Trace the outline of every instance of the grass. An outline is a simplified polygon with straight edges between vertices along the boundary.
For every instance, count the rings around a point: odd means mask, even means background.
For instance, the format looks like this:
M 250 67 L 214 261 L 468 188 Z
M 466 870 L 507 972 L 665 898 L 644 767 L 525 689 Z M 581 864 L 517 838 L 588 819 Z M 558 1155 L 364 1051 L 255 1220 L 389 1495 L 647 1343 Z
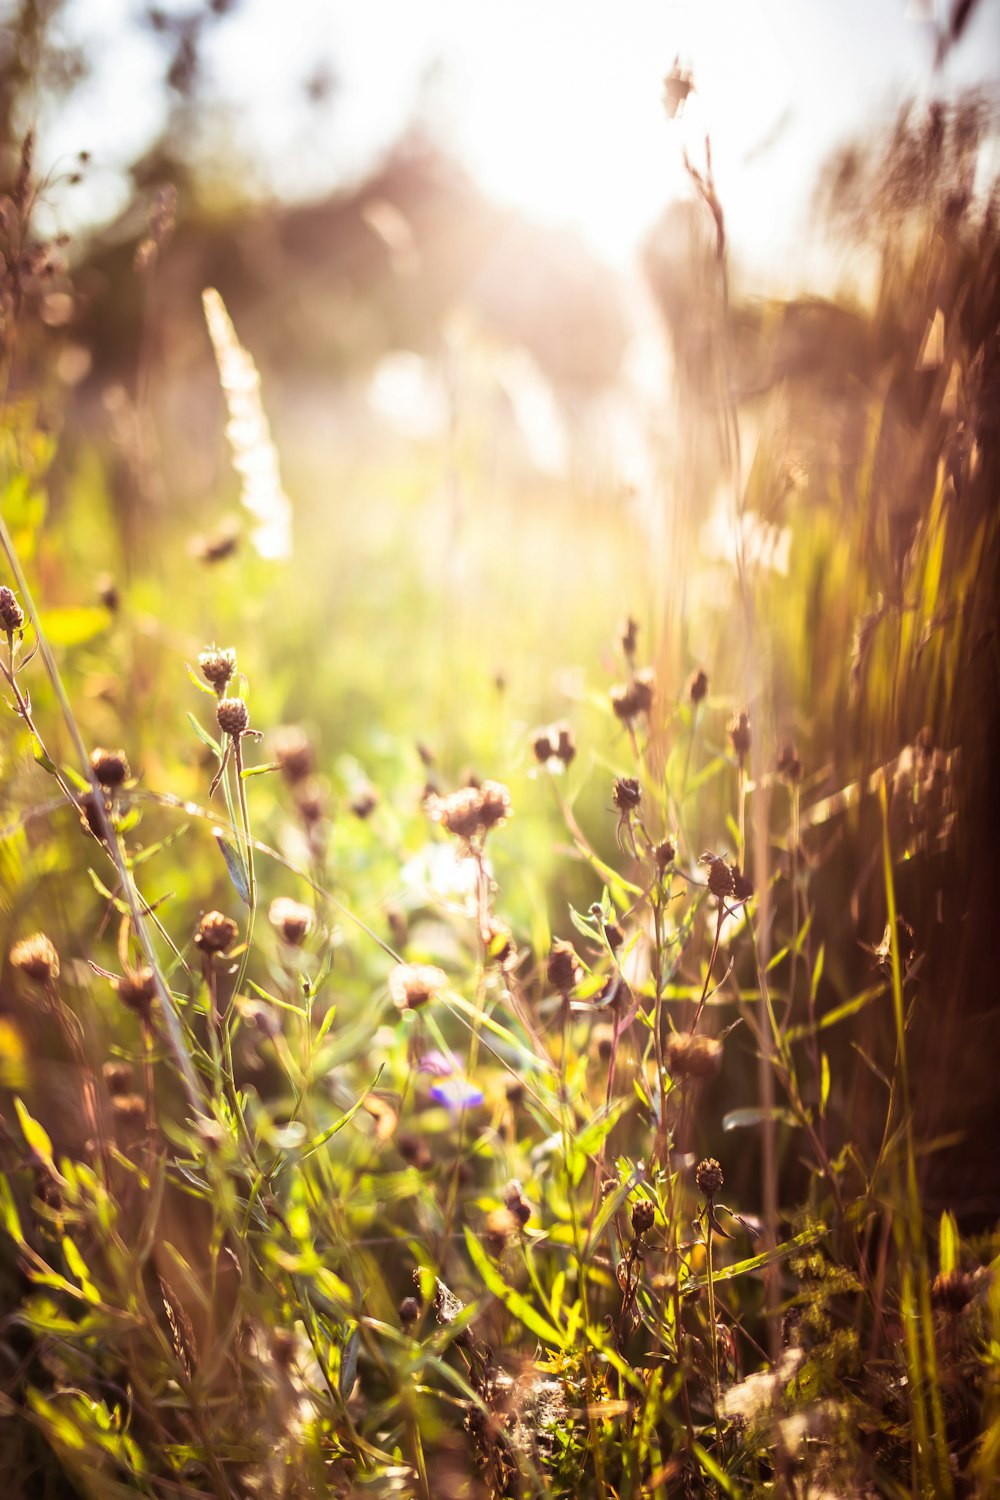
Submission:
M 915 119 L 888 150 L 879 293 L 862 313 L 867 364 L 827 388 L 840 351 L 741 403 L 740 373 L 753 317 L 728 288 L 723 211 L 707 173 L 695 181 L 718 254 L 717 341 L 668 475 L 677 492 L 670 559 L 653 554 L 636 518 L 559 486 L 490 475 L 477 431 L 345 474 L 333 506 L 307 451 L 290 456 L 297 552 L 276 562 L 245 546 L 213 564 L 190 556 L 184 517 L 163 509 L 116 522 L 113 455 L 95 438 L 62 453 L 39 419 L 46 390 L 29 297 L 9 371 L 2 447 L 4 746 L 0 895 L 7 960 L 0 983 L 2 1457 L 11 1495 L 357 1496 L 990 1495 L 1000 1459 L 996 1175 L 979 1119 L 976 983 L 983 981 L 985 811 L 993 794 L 983 730 L 996 729 L 996 434 L 991 422 L 999 243 L 988 207 L 947 197 L 967 121 L 956 115 L 938 147 Z M 699 487 L 708 465 L 729 488 L 735 555 L 722 579 L 699 562 Z M 769 567 L 756 543 L 764 526 L 788 530 L 788 573 Z M 927 367 L 920 349 L 942 303 L 946 354 Z M 838 435 L 808 419 L 816 400 L 840 404 Z M 89 603 L 95 575 L 110 566 L 121 583 Z M 809 461 L 789 483 L 791 433 Z M 897 463 L 901 424 L 918 459 Z

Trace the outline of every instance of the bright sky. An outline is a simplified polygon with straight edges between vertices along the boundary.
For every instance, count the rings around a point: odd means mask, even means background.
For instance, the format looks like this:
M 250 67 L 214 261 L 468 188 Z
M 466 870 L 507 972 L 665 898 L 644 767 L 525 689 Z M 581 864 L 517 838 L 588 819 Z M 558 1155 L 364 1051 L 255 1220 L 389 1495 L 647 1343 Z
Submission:
M 1000 76 L 1000 0 L 983 0 L 966 36 L 937 80 L 933 73 L 935 7 L 949 0 L 463 0 L 246 0 L 217 26 L 206 57 L 210 97 L 224 104 L 231 139 L 256 161 L 264 184 L 298 194 L 361 174 L 416 113 L 433 124 L 489 192 L 548 221 L 575 226 L 602 255 L 623 266 L 664 203 L 682 189 L 681 142 L 699 159 L 706 130 L 711 134 L 717 181 L 736 250 L 752 265 L 774 264 L 807 234 L 809 197 L 818 166 L 834 145 L 873 124 L 904 96 Z M 121 206 L 123 187 L 118 168 L 152 140 L 163 117 L 163 43 L 134 25 L 139 0 L 69 0 L 65 31 L 95 56 L 94 76 L 43 134 L 51 158 L 89 147 L 94 159 L 87 210 L 104 215 Z M 697 81 L 683 121 L 668 125 L 661 106 L 662 79 L 678 53 Z M 339 82 L 328 103 L 307 107 L 302 84 L 324 63 Z

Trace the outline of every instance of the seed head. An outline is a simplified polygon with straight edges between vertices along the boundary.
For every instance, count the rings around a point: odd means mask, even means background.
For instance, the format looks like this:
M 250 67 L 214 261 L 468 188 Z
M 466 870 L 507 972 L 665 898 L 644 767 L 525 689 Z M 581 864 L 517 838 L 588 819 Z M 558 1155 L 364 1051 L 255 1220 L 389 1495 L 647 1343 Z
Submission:
M 972 1300 L 975 1292 L 973 1278 L 966 1272 L 956 1269 L 946 1273 L 939 1273 L 932 1282 L 930 1292 L 932 1305 L 937 1308 L 953 1316 L 959 1315 Z
M 555 750 L 556 757 L 567 767 L 575 757 L 577 750 L 575 739 L 571 726 L 565 722 L 561 722 L 554 727 L 557 735 Z
M 129 971 L 112 982 L 114 990 L 124 1005 L 142 1018 L 148 1018 L 150 1010 L 157 994 L 155 977 L 151 969 L 143 967 L 136 971 Z
M 719 1161 L 714 1158 L 708 1158 L 701 1161 L 696 1170 L 696 1183 L 699 1190 L 706 1198 L 711 1199 L 719 1192 L 724 1184 L 724 1177 Z
M 699 669 L 691 675 L 688 686 L 688 692 L 691 703 L 696 705 L 702 702 L 708 694 L 708 677 L 703 669 Z
M 426 1142 L 416 1135 L 407 1131 L 401 1131 L 395 1137 L 396 1148 L 404 1162 L 412 1166 L 419 1171 L 427 1171 L 433 1163 L 433 1158 L 430 1150 Z
M 633 1206 L 631 1216 L 631 1222 L 634 1235 L 638 1238 L 649 1232 L 655 1223 L 656 1213 L 654 1205 L 647 1199 L 641 1198 Z
M 745 710 L 741 710 L 731 721 L 729 727 L 729 736 L 734 752 L 742 763 L 751 748 L 751 735 L 749 713 Z
M 141 1095 L 134 1093 L 127 1093 L 113 1096 L 112 1101 L 112 1108 L 115 1118 L 124 1123 L 137 1123 L 144 1119 L 146 1111 L 145 1101 Z
M 621 926 L 616 920 L 612 919 L 604 924 L 604 933 L 610 947 L 614 953 L 622 946 L 625 940 L 625 933 Z
M 430 965 L 397 964 L 389 974 L 389 992 L 394 1004 L 402 1012 L 420 1009 L 430 1001 L 447 983 L 447 976 L 440 968 Z
M 305 732 L 298 726 L 286 726 L 276 731 L 273 740 L 274 757 L 283 776 L 290 783 L 295 784 L 308 778 L 314 769 L 315 761 L 315 754 L 313 746 Z
M 708 1079 L 716 1076 L 721 1068 L 722 1056 L 722 1046 L 718 1040 L 707 1036 L 673 1032 L 667 1040 L 666 1049 L 666 1059 L 669 1072 L 674 1078 L 687 1078 Z
M 200 653 L 198 660 L 201 671 L 205 679 L 221 698 L 226 688 L 236 670 L 236 651 L 231 648 L 223 649 L 213 646 Z
M 464 787 L 442 798 L 432 793 L 426 800 L 431 817 L 454 835 L 467 841 L 483 835 L 491 828 L 500 825 L 512 812 L 509 789 L 498 781 L 486 780 L 478 787 Z
M 0 623 L 5 631 L 10 635 L 22 629 L 24 621 L 24 614 L 13 592 L 6 586 L 1 586 L 0 591 Z
M 610 1059 L 614 1044 L 614 1028 L 612 1024 L 602 1022 L 595 1025 L 592 1030 L 590 1041 L 590 1052 L 605 1063 Z
M 132 1067 L 127 1063 L 116 1061 L 109 1061 L 102 1066 L 102 1076 L 110 1094 L 116 1096 L 128 1092 L 131 1086 L 133 1074 Z
M 544 765 L 555 756 L 555 748 L 550 737 L 551 730 L 540 730 L 535 733 L 532 743 L 533 752 L 537 761 Z
M 102 574 L 97 580 L 95 586 L 95 593 L 99 603 L 111 613 L 116 613 L 120 606 L 120 591 L 113 577 L 109 574 Z
M 400 1301 L 398 1311 L 401 1324 L 406 1328 L 410 1327 L 419 1319 L 421 1310 L 419 1301 L 414 1296 L 407 1296 Z
M 583 978 L 583 971 L 577 954 L 572 944 L 558 939 L 551 947 L 547 964 L 547 979 L 552 989 L 565 998 L 573 991 Z
M 504 784 L 491 780 L 483 781 L 479 791 L 481 800 L 480 817 L 484 831 L 503 823 L 511 813 L 512 809 L 509 789 Z
M 491 1254 L 497 1257 L 501 1254 L 510 1239 L 517 1235 L 521 1227 L 519 1219 L 506 1207 L 491 1210 L 485 1217 L 483 1228 L 483 1237 Z
M 670 865 L 672 865 L 676 857 L 676 850 L 673 841 L 666 838 L 655 846 L 653 853 L 658 872 L 662 876 Z
M 290 946 L 296 947 L 302 944 L 313 924 L 313 912 L 308 906 L 286 897 L 280 897 L 271 902 L 268 913 L 269 920 L 283 941 Z
M 366 781 L 360 784 L 355 790 L 351 798 L 349 805 L 351 812 L 358 818 L 363 821 L 369 818 L 379 804 L 379 794 L 377 790 L 371 783 Z
M 744 902 L 750 900 L 754 893 L 753 881 L 743 871 L 731 866 L 733 877 L 734 897 L 739 902 Z
M 800 781 L 802 774 L 802 766 L 794 746 L 790 743 L 786 743 L 782 748 L 777 761 L 777 772 L 790 785 L 794 785 Z
M 98 782 L 105 788 L 112 789 L 120 787 L 129 777 L 129 768 L 125 752 L 119 748 L 113 750 L 100 747 L 93 750 L 90 757 L 91 768 Z
M 504 1194 L 504 1203 L 507 1210 L 514 1216 L 520 1227 L 526 1225 L 532 1214 L 532 1206 L 525 1197 L 520 1181 L 514 1179 L 508 1185 Z
M 636 651 L 639 625 L 635 618 L 629 615 L 621 628 L 620 640 L 623 653 L 627 661 L 632 662 Z
M 731 866 L 722 858 L 715 855 L 710 852 L 706 852 L 701 857 L 700 863 L 707 864 L 709 868 L 708 885 L 711 892 L 721 900 L 733 897 L 735 890 L 734 872 Z
M 195 945 L 207 954 L 223 954 L 232 946 L 238 935 L 238 926 L 234 920 L 218 911 L 214 910 L 203 915 L 198 925 L 194 939 Z
M 638 807 L 641 801 L 641 788 L 637 779 L 629 777 L 622 777 L 615 781 L 612 794 L 614 803 L 621 811 L 630 811 Z
M 59 957 L 54 945 L 44 933 L 38 932 L 18 941 L 10 950 L 9 958 L 13 967 L 20 970 L 29 978 L 38 983 L 53 981 L 58 978 L 60 970 Z
M 249 712 L 246 702 L 240 698 L 228 697 L 220 697 L 217 706 L 217 721 L 222 732 L 234 738 L 238 738 L 247 731 L 249 724 Z
M 655 675 L 652 668 L 644 668 L 635 674 L 632 686 L 634 698 L 639 713 L 647 715 L 651 712 L 656 692 Z
M 323 786 L 316 778 L 310 778 L 297 784 L 295 792 L 295 804 L 300 817 L 307 826 L 312 827 L 322 821 L 326 810 L 326 794 Z

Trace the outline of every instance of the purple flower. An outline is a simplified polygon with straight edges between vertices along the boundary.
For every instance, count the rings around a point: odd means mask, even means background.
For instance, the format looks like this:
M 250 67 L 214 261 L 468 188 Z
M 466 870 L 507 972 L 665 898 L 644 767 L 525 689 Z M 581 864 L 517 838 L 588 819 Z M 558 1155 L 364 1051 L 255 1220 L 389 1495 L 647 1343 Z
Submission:
M 459 1076 L 451 1076 L 432 1086 L 430 1093 L 434 1100 L 456 1113 L 468 1108 L 473 1108 L 483 1103 L 484 1095 L 482 1091 L 466 1079 Z
M 434 1049 L 423 1055 L 418 1064 L 418 1072 L 429 1074 L 437 1078 L 449 1078 L 458 1071 L 459 1064 L 455 1058 L 438 1049 Z

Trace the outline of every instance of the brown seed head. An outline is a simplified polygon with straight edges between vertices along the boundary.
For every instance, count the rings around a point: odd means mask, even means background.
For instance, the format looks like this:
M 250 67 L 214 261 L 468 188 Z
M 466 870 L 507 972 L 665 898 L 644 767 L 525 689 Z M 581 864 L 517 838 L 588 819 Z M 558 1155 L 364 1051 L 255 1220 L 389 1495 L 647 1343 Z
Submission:
M 141 1017 L 147 1018 L 157 995 L 156 981 L 152 970 L 147 967 L 143 967 L 136 971 L 129 971 L 112 981 L 112 986 L 119 998 L 126 1007 Z
M 430 1001 L 447 983 L 447 976 L 440 968 L 430 965 L 397 964 L 391 971 L 389 977 L 389 992 L 394 1004 L 401 1012 L 420 1009 Z
M 666 838 L 655 846 L 653 853 L 658 872 L 662 876 L 669 866 L 673 864 L 676 857 L 676 849 L 672 840 Z
M 749 901 L 754 893 L 754 885 L 750 877 L 735 867 L 732 867 L 734 897 L 739 902 Z
M 654 1205 L 647 1199 L 641 1198 L 633 1206 L 631 1216 L 631 1222 L 634 1235 L 638 1238 L 649 1232 L 655 1223 L 656 1213 Z
M 503 784 L 493 780 L 488 780 L 483 782 L 479 790 L 481 799 L 480 818 L 484 831 L 501 824 L 511 815 L 512 807 L 509 789 Z
M 128 1092 L 131 1087 L 133 1075 L 133 1068 L 127 1063 L 115 1060 L 105 1063 L 102 1067 L 102 1076 L 110 1094 L 114 1096 Z
M 689 681 L 688 690 L 690 701 L 695 705 L 701 703 L 707 695 L 708 689 L 708 678 L 706 673 L 703 669 L 699 669 L 692 674 Z
M 395 1136 L 395 1145 L 404 1162 L 412 1166 L 419 1171 L 427 1171 L 433 1163 L 433 1158 L 430 1150 L 426 1142 L 412 1132 L 402 1131 Z
M 294 784 L 303 781 L 311 775 L 315 764 L 315 754 L 313 746 L 305 732 L 298 726 L 285 726 L 276 731 L 273 738 L 273 751 L 275 760 L 282 774 L 287 781 Z
M 632 685 L 634 698 L 638 712 L 648 716 L 652 709 L 656 691 L 655 675 L 652 668 L 645 668 L 637 672 Z
M 666 1042 L 666 1059 L 669 1072 L 674 1078 L 687 1078 L 708 1079 L 716 1076 L 720 1070 L 722 1059 L 722 1045 L 717 1039 L 702 1035 L 691 1035 L 687 1033 L 672 1033 Z
M 552 989 L 564 997 L 568 996 L 576 987 L 583 978 L 583 971 L 577 954 L 572 944 L 558 939 L 551 947 L 547 964 L 547 979 Z
M 127 1093 L 113 1096 L 112 1101 L 112 1108 L 115 1118 L 122 1123 L 137 1123 L 145 1119 L 146 1107 L 145 1099 L 140 1095 L 135 1093 Z
M 522 1227 L 527 1224 L 532 1214 L 532 1207 L 524 1195 L 521 1183 L 515 1179 L 510 1182 L 505 1190 L 504 1197 L 504 1205 Z
M 201 917 L 194 938 L 195 945 L 207 954 L 223 954 L 232 946 L 238 935 L 238 926 L 234 920 L 218 911 L 212 910 Z
M 639 807 L 641 800 L 641 789 L 640 784 L 636 778 L 622 777 L 615 781 L 612 795 L 615 806 L 622 811 L 629 811 Z
M 25 974 L 31 980 L 40 983 L 57 980 L 60 971 L 59 956 L 52 942 L 44 933 L 38 932 L 18 941 L 10 950 L 9 957 L 12 966 Z
M 590 1044 L 590 1051 L 605 1063 L 610 1059 L 614 1044 L 614 1025 L 602 1022 L 595 1025 L 591 1031 Z
M 731 897 L 735 894 L 734 876 L 732 867 L 722 858 L 715 855 L 710 852 L 706 852 L 701 857 L 700 863 L 704 863 L 709 867 L 708 886 L 711 892 L 722 901 Z
M 486 780 L 478 787 L 464 787 L 442 798 L 432 793 L 426 800 L 431 817 L 454 835 L 467 841 L 483 835 L 490 829 L 501 824 L 512 812 L 509 789 L 498 781 Z
M 116 613 L 120 606 L 120 591 L 113 577 L 109 574 L 103 574 L 97 580 L 95 586 L 95 593 L 99 603 L 111 613 Z
M 353 792 L 349 805 L 351 812 L 358 818 L 363 821 L 368 819 L 377 807 L 380 799 L 377 789 L 369 782 L 365 782 L 358 785 Z
M 555 755 L 567 767 L 575 757 L 577 750 L 574 733 L 570 725 L 564 721 L 554 726 L 557 737 L 555 749 Z
M 802 766 L 794 746 L 787 742 L 780 751 L 777 762 L 777 772 L 790 785 L 794 785 L 800 781 L 802 774 Z
M 629 723 L 638 716 L 640 710 L 634 690 L 634 683 L 614 685 L 610 690 L 611 706 L 616 717 L 624 723 Z
M 751 748 L 751 735 L 749 713 L 745 710 L 741 710 L 731 721 L 729 727 L 729 736 L 734 752 L 742 763 Z
M 23 611 L 14 594 L 9 587 L 3 585 L 0 589 L 0 623 L 5 631 L 10 635 L 22 629 L 24 621 Z
M 637 645 L 639 626 L 638 622 L 630 614 L 621 628 L 620 641 L 623 654 L 630 663 L 634 657 Z
M 307 826 L 312 827 L 321 822 L 325 815 L 327 799 L 324 785 L 315 778 L 310 778 L 297 784 L 295 790 L 295 804 L 300 817 Z
M 535 733 L 532 743 L 533 752 L 537 761 L 543 765 L 555 756 L 555 748 L 550 737 L 551 730 L 540 730 Z
M 313 911 L 307 906 L 287 897 L 280 897 L 271 902 L 268 913 L 269 920 L 283 941 L 290 946 L 300 946 L 313 925 Z
M 483 1237 L 488 1249 L 492 1255 L 499 1257 L 510 1239 L 517 1235 L 521 1227 L 519 1219 L 505 1206 L 491 1211 L 485 1216 L 483 1227 Z
M 106 788 L 112 789 L 120 787 L 129 777 L 129 768 L 125 752 L 120 749 L 108 749 L 100 747 L 93 750 L 90 757 L 91 768 L 98 782 Z
M 604 933 L 610 948 L 616 952 L 623 944 L 625 940 L 625 934 L 620 924 L 615 920 L 610 920 L 604 924 Z
M 719 1192 L 724 1184 L 724 1177 L 719 1161 L 714 1158 L 708 1158 L 701 1161 L 696 1170 L 696 1183 L 699 1190 L 705 1197 L 711 1199 Z
M 233 648 L 222 649 L 212 646 L 200 653 L 198 660 L 200 669 L 205 679 L 221 698 L 226 688 L 236 670 L 236 652 Z
M 220 697 L 217 706 L 217 721 L 222 732 L 234 738 L 238 738 L 247 731 L 249 724 L 249 712 L 246 702 L 240 698 Z
M 414 1296 L 407 1296 L 400 1301 L 398 1311 L 401 1324 L 405 1329 L 411 1326 L 420 1318 L 421 1309 L 419 1301 Z
M 932 1282 L 930 1292 L 933 1306 L 953 1316 L 960 1315 L 972 1300 L 975 1293 L 973 1278 L 966 1272 L 959 1269 L 955 1269 L 947 1273 L 939 1273 Z

